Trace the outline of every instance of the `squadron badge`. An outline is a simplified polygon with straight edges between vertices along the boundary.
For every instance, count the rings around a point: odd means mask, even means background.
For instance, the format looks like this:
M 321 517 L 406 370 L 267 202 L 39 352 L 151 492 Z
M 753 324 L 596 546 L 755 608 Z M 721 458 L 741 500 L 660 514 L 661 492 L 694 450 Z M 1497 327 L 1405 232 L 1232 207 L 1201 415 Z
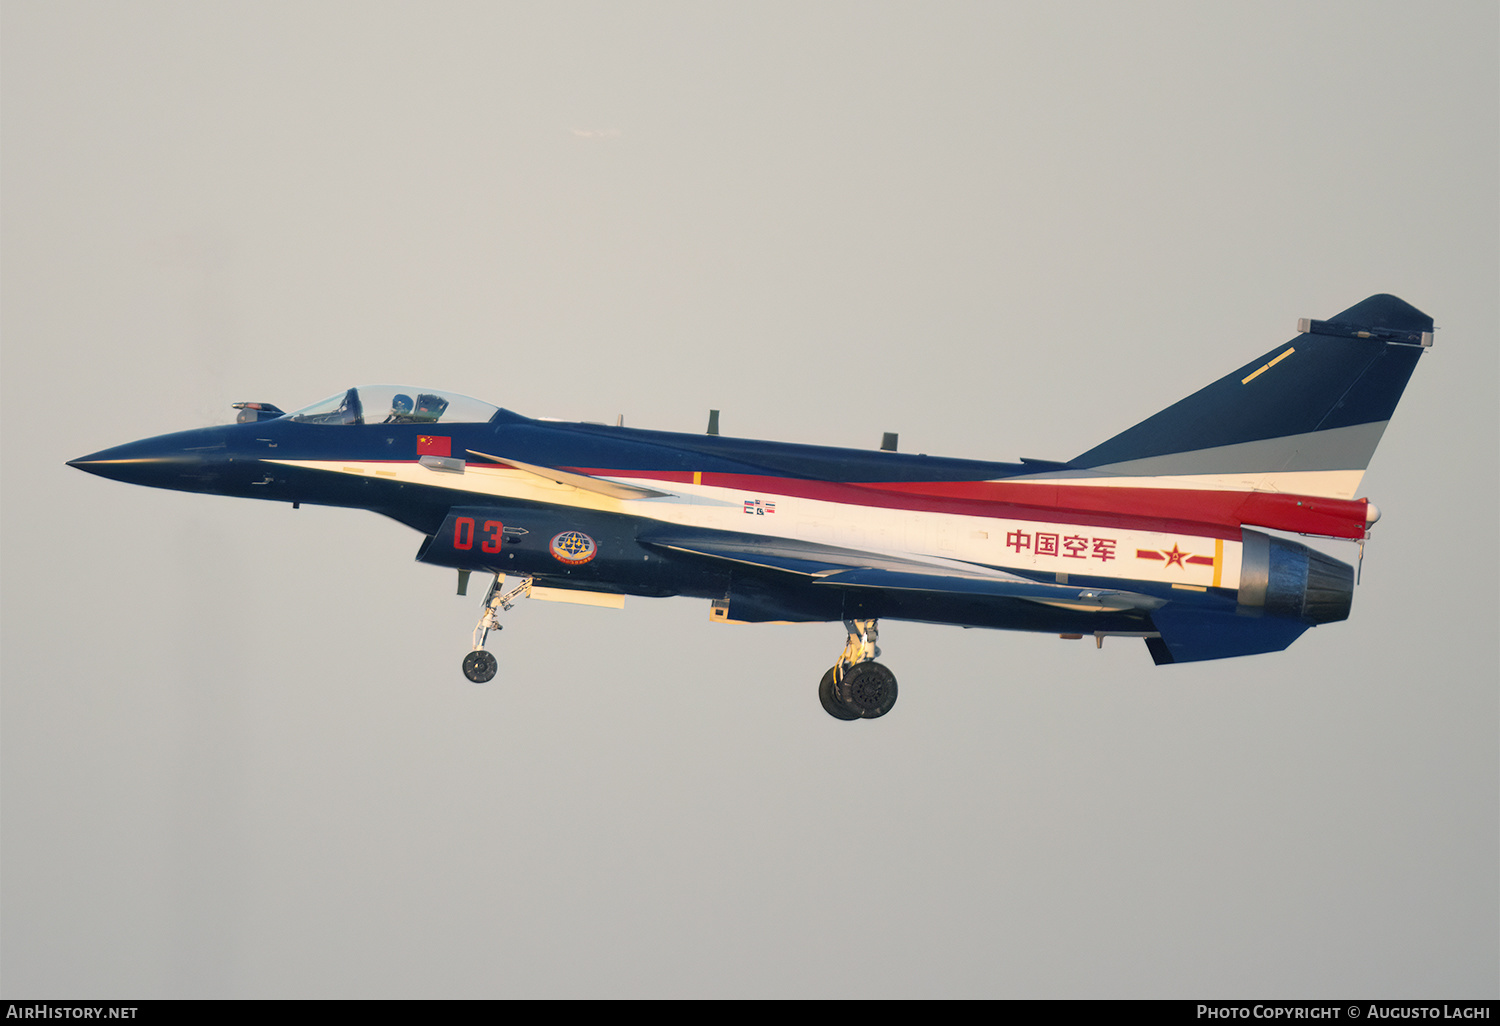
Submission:
M 552 538 L 550 544 L 550 551 L 553 557 L 565 564 L 578 565 L 591 561 L 597 553 L 597 546 L 591 537 L 579 531 L 569 531 L 560 533 Z

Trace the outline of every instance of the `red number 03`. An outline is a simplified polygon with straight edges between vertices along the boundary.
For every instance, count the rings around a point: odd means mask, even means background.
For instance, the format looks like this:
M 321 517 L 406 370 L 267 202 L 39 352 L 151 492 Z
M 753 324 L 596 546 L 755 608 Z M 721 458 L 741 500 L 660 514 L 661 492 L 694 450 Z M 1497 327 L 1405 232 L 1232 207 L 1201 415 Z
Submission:
M 455 519 L 452 545 L 455 550 L 471 550 L 474 542 L 475 520 L 469 517 L 459 517 Z M 482 526 L 483 537 L 480 547 L 483 552 L 492 554 L 501 552 L 503 534 L 503 522 L 494 520 L 485 520 Z

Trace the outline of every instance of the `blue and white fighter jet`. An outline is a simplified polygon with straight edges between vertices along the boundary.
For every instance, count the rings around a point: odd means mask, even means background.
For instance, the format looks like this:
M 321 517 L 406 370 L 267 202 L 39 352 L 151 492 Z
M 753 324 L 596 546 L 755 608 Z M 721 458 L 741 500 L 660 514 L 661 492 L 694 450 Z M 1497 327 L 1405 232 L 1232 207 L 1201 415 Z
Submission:
M 720 437 L 715 414 L 703 436 L 533 419 L 465 396 L 423 388 L 364 385 L 287 414 L 269 403 L 239 403 L 238 423 L 158 436 L 84 456 L 68 464 L 106 478 L 170 489 L 373 510 L 422 534 L 417 560 L 458 570 L 460 594 L 474 571 L 491 580 L 464 670 L 472 682 L 490 681 L 498 665 L 484 644 L 502 612 L 523 596 L 617 606 L 626 596 L 692 596 L 709 600 L 711 618 L 721 622 L 842 621 L 848 633 L 845 648 L 818 686 L 824 710 L 841 721 L 880 717 L 897 701 L 896 677 L 876 659 L 880 618 L 1086 636 L 1141 638 L 1158 665 L 1282 651 L 1310 627 L 1347 618 L 1354 586 L 1353 567 L 1265 529 L 1362 541 L 1380 514 L 1355 492 L 1418 359 L 1432 343 L 1433 320 L 1395 296 L 1376 295 L 1325 321 L 1303 320 L 1295 337 L 1201 390 L 1071 460 L 998 463 L 898 453 L 894 436 L 868 451 Z

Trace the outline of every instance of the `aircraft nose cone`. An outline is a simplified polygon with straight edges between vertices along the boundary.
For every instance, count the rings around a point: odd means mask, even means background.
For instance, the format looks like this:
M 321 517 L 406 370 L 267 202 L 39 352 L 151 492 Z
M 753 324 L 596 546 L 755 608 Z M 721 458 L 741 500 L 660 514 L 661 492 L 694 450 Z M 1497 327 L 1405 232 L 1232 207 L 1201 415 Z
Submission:
M 202 486 L 214 472 L 214 466 L 225 453 L 226 445 L 221 433 L 210 429 L 165 435 L 117 446 L 67 461 L 68 466 L 103 477 L 128 483 L 185 490 L 207 490 Z
M 108 477 L 112 475 L 108 472 L 122 461 L 119 455 L 119 450 L 126 447 L 115 447 L 83 456 L 67 461 L 66 465 L 90 473 Z
M 69 461 L 67 465 L 102 477 L 127 483 L 168 487 L 173 487 L 171 482 L 184 473 L 190 473 L 203 460 L 181 453 L 144 451 L 137 443 L 101 451 Z

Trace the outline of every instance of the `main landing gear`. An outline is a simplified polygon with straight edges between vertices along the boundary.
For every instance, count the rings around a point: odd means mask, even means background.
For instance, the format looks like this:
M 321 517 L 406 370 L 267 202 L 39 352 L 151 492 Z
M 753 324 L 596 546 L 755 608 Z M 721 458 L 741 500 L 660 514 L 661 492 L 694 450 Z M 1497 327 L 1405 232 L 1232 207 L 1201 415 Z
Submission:
M 848 635 L 845 650 L 837 663 L 825 673 L 819 685 L 819 697 L 825 711 L 838 720 L 874 719 L 884 715 L 896 702 L 898 690 L 895 676 L 888 668 L 873 660 L 881 653 L 877 645 L 877 621 L 871 620 L 844 620 Z
M 487 592 L 484 611 L 474 631 L 473 649 L 464 658 L 462 663 L 464 675 L 471 681 L 477 683 L 487 683 L 496 676 L 498 664 L 495 656 L 483 648 L 490 631 L 504 629 L 498 620 L 499 612 L 510 609 L 520 597 L 529 596 L 534 579 L 529 576 L 521 577 L 515 587 L 505 588 L 506 576 L 497 573 Z

